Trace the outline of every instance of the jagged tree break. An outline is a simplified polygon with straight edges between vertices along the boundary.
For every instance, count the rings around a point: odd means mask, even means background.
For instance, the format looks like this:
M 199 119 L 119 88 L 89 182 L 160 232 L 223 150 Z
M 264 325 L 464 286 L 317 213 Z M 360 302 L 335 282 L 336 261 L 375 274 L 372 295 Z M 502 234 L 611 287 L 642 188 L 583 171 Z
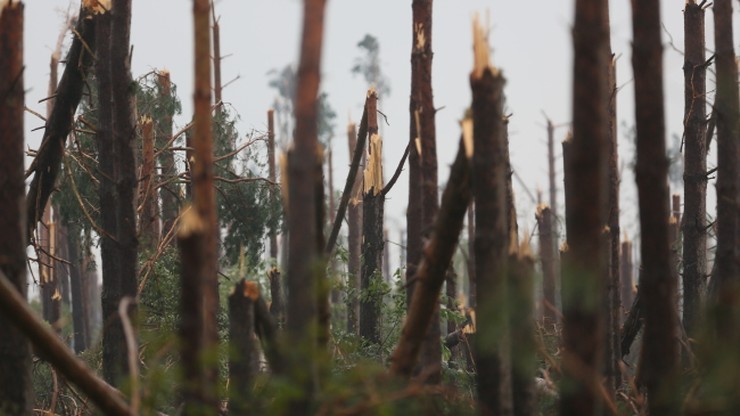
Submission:
M 604 18 L 608 5 L 606 0 L 577 0 L 575 4 L 575 18 L 573 30 L 574 53 L 573 78 L 573 104 L 572 139 L 564 144 L 566 229 L 568 250 L 563 260 L 562 297 L 564 322 L 563 331 L 563 376 L 560 406 L 561 414 L 593 414 L 602 406 L 599 388 L 601 381 L 605 337 L 604 328 L 603 288 L 607 261 L 603 247 L 605 240 L 602 235 L 607 219 L 608 185 L 607 180 L 608 118 L 607 114 L 609 58 L 608 29 Z
M 475 222 L 475 236 L 477 328 L 474 344 L 480 410 L 483 415 L 497 415 L 505 408 L 511 408 L 511 397 L 504 398 L 504 343 L 509 341 L 505 331 L 508 326 L 507 301 L 507 264 L 510 239 L 509 237 L 506 178 L 509 166 L 505 151 L 505 127 L 503 115 L 504 96 L 503 89 L 505 81 L 499 69 L 490 64 L 488 44 L 484 31 L 475 20 L 473 27 L 474 66 L 470 78 L 473 99 L 472 106 L 473 127 L 472 162 L 473 182 L 472 186 L 476 209 Z

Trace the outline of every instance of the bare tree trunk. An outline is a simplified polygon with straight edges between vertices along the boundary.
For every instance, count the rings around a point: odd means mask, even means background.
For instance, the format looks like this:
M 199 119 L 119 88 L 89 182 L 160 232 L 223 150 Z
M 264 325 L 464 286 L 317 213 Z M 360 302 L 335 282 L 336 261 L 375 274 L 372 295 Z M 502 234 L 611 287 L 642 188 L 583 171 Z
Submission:
M 552 220 L 554 216 L 551 210 L 548 206 L 540 206 L 537 210 L 536 216 L 539 232 L 540 260 L 541 258 L 543 277 L 543 300 L 542 304 L 544 323 L 548 328 L 553 324 L 557 323 L 556 296 L 556 271 L 555 252 Z
M 3 179 L 0 183 L 0 231 L 0 254 L 0 278 L 12 285 L 9 289 L 25 304 L 27 295 L 26 266 L 26 234 L 25 214 L 22 210 L 24 199 L 24 111 L 23 52 L 24 4 L 17 2 L 11 2 L 0 6 L 0 88 L 0 175 Z M 16 415 L 31 414 L 34 402 L 31 378 L 31 347 L 19 327 L 14 326 L 11 319 L 15 315 L 6 310 L 0 316 L 0 392 L 0 414 Z M 7 301 L 3 300 L 0 304 L 6 305 Z
M 148 117 L 144 117 L 141 121 L 141 126 L 143 145 L 143 158 L 140 176 L 139 199 L 140 203 L 139 224 L 139 229 L 144 248 L 149 251 L 155 250 L 159 243 L 160 236 L 158 199 L 154 179 L 156 179 L 154 153 L 154 138 L 153 123 L 152 119 Z
M 593 415 L 602 408 L 601 397 L 598 391 L 602 375 L 605 333 L 602 303 L 605 267 L 607 260 L 604 256 L 602 231 L 607 221 L 608 183 L 607 171 L 608 127 L 607 104 L 608 100 L 607 81 L 609 58 L 608 30 L 604 18 L 608 4 L 606 0 L 589 1 L 576 0 L 575 19 L 573 32 L 574 46 L 573 140 L 564 144 L 566 215 L 568 251 L 563 261 L 562 296 L 564 321 L 563 336 L 563 378 L 560 407 L 561 414 Z
M 640 295 L 643 301 L 645 325 L 641 355 L 641 374 L 647 385 L 650 414 L 678 414 L 680 402 L 675 398 L 678 363 L 677 316 L 675 308 L 676 291 L 675 266 L 671 260 L 668 224 L 669 212 L 669 192 L 667 183 L 668 163 L 665 151 L 665 130 L 664 123 L 661 27 L 659 1 L 654 0 L 633 3 L 633 65 L 635 77 L 635 101 L 637 145 L 636 179 L 638 187 L 641 239 L 641 255 L 644 272 L 640 280 Z
M 509 166 L 505 153 L 505 126 L 503 116 L 503 87 L 505 80 L 498 69 L 490 65 L 488 57 L 488 45 L 482 30 L 476 23 L 474 29 L 474 43 L 475 63 L 470 78 L 473 100 L 472 104 L 474 152 L 472 158 L 473 192 L 476 206 L 475 231 L 475 249 L 477 288 L 477 329 L 474 346 L 478 384 L 478 397 L 481 415 L 497 415 L 511 407 L 511 397 L 504 397 L 504 360 L 505 342 L 509 341 L 506 333 L 508 328 L 507 260 L 509 247 L 510 217 L 508 219 L 506 178 Z
M 716 307 L 713 318 L 716 332 L 719 338 L 727 340 L 737 340 L 740 336 L 740 303 L 737 298 L 740 291 L 740 228 L 738 216 L 738 162 L 740 154 L 740 111 L 738 101 L 738 70 L 734 50 L 732 8 L 731 0 L 718 0 L 714 6 L 717 89 L 715 104 L 717 119 L 718 168 L 717 173 L 717 231 L 716 270 L 710 285 L 710 295 Z
M 382 299 L 382 294 L 379 290 L 382 279 L 383 251 L 384 246 L 383 235 L 383 220 L 385 195 L 381 192 L 383 188 L 382 150 L 382 140 L 378 134 L 377 111 L 377 94 L 371 90 L 367 103 L 369 144 L 368 149 L 367 164 L 364 171 L 363 202 L 363 217 L 362 260 L 360 288 L 362 292 L 360 304 L 360 336 L 371 343 L 380 344 L 380 322 Z
M 81 230 L 78 224 L 69 224 L 67 235 L 67 242 L 69 249 L 69 255 L 67 259 L 70 263 L 69 267 L 72 299 L 73 335 L 74 345 L 74 351 L 78 354 L 87 349 L 88 329 L 86 322 L 85 306 L 86 296 L 83 295 L 85 288 L 83 282 L 81 269 L 82 261 L 80 254 L 81 240 L 80 234 Z
M 520 416 L 531 416 L 535 414 L 535 394 L 533 374 L 536 374 L 536 359 L 537 345 L 535 340 L 534 295 L 534 259 L 529 251 L 528 243 L 523 243 L 515 252 L 509 254 L 508 263 L 509 271 L 508 275 L 509 291 L 511 298 L 507 301 L 510 306 L 511 350 L 511 383 L 513 411 L 513 415 Z
M 685 202 L 682 226 L 683 236 L 683 323 L 686 333 L 690 336 L 695 335 L 696 324 L 700 316 L 702 297 L 706 289 L 707 268 L 706 247 L 707 217 L 706 213 L 707 161 L 707 144 L 704 126 L 706 122 L 706 67 L 704 9 L 693 0 L 688 0 L 684 10 L 684 106 L 684 139 L 685 143 L 684 160 L 684 196 Z
M 268 169 L 269 175 L 268 177 L 272 183 L 276 183 L 275 145 L 274 113 L 273 108 L 267 111 L 268 125 Z M 271 226 L 269 232 L 270 250 L 269 254 L 271 259 L 273 259 L 277 263 L 278 250 L 277 241 L 277 231 L 276 226 Z M 272 199 L 277 199 L 278 195 L 274 187 L 270 189 Z
M 210 7 L 208 0 L 194 0 L 193 8 L 195 40 L 194 61 L 194 71 L 195 75 L 193 144 L 195 161 L 192 165 L 192 177 L 193 207 L 184 215 L 178 237 L 181 249 L 182 267 L 182 311 L 181 336 L 183 340 L 182 358 L 187 364 L 185 375 L 187 382 L 182 388 L 186 414 L 216 414 L 218 407 L 218 363 L 208 358 L 217 353 L 218 331 L 216 320 L 219 311 L 217 239 L 218 228 L 213 171 L 213 139 L 211 109 L 211 79 L 210 50 L 211 44 L 209 23 Z
M 259 290 L 256 283 L 241 280 L 235 287 L 228 299 L 229 313 L 229 332 L 230 348 L 229 371 L 229 410 L 231 414 L 240 415 L 249 414 L 251 393 L 253 388 L 254 379 L 258 369 L 253 366 L 257 352 L 253 339 L 255 331 L 254 302 L 259 296 Z
M 172 126 L 174 111 L 174 105 L 171 88 L 170 73 L 166 71 L 160 71 L 157 76 L 160 99 L 165 111 L 162 117 L 155 120 L 156 146 L 161 152 L 159 156 L 160 173 L 159 180 L 162 184 L 159 189 L 162 207 L 161 212 L 162 225 L 161 234 L 165 235 L 169 234 L 179 213 L 179 205 L 180 186 L 172 181 L 177 174 L 176 164 L 172 150 L 165 147 L 172 137 Z M 187 153 L 187 161 L 191 162 L 192 151 Z M 189 131 L 185 136 L 189 138 L 193 135 Z M 192 143 L 188 142 L 186 146 L 192 149 Z M 189 189 L 194 185 L 191 181 Z
M 468 286 L 468 306 L 473 309 L 477 306 L 476 299 L 476 282 L 477 284 L 475 269 L 475 250 L 474 246 L 475 226 L 475 208 L 474 203 L 471 203 L 468 208 L 467 217 L 467 230 L 468 244 L 467 248 L 468 254 L 467 267 L 469 288 Z
M 321 279 L 326 278 L 319 272 L 320 260 L 316 246 L 318 239 L 316 203 L 316 165 L 318 148 L 317 129 L 317 100 L 320 78 L 320 65 L 323 35 L 325 0 L 304 0 L 303 29 L 295 104 L 295 129 L 294 146 L 288 157 L 288 228 L 290 233 L 289 246 L 287 323 L 286 334 L 290 343 L 299 346 L 294 353 L 289 375 L 295 384 L 302 387 L 302 393 L 287 404 L 287 412 L 297 415 L 306 414 L 309 410 L 307 405 L 317 390 L 315 383 L 316 369 L 314 360 L 317 348 L 315 332 L 318 324 L 317 293 Z
M 437 323 L 433 320 L 433 310 L 438 307 L 439 295 L 462 229 L 465 215 L 472 196 L 470 186 L 470 164 L 465 154 L 464 146 L 461 141 L 455 161 L 452 166 L 449 179 L 443 194 L 441 208 L 433 229 L 433 233 L 425 251 L 423 260 L 413 278 L 416 283 L 411 304 L 404 324 L 399 342 L 392 356 L 391 373 L 405 377 L 410 377 L 416 365 L 416 361 L 423 344 L 426 340 L 427 326 Z
M 348 279 L 347 286 L 350 293 L 348 300 L 347 331 L 352 334 L 359 334 L 359 326 L 360 308 L 359 297 L 361 269 L 361 255 L 363 219 L 362 217 L 363 211 L 362 200 L 359 196 L 362 180 L 358 174 L 351 189 L 351 195 L 347 214 L 348 218 Z M 354 155 L 357 142 L 356 131 L 354 123 L 350 123 L 348 129 L 348 139 L 350 156 Z
M 409 224 L 409 258 L 408 263 L 416 265 L 420 261 L 425 238 L 429 237 L 439 206 L 438 195 L 435 116 L 432 87 L 432 0 L 413 0 L 412 5 L 413 20 L 411 61 L 412 73 L 410 103 L 410 143 L 414 144 L 418 153 L 410 155 L 410 191 L 407 218 L 413 215 L 419 215 L 415 224 Z M 432 321 L 436 323 L 430 325 L 421 353 L 418 372 L 423 372 L 428 383 L 437 384 L 441 379 L 441 353 L 439 317 L 439 307 L 433 313 Z M 419 207 L 412 207 L 412 198 L 418 198 Z M 407 277 L 416 271 L 412 266 L 407 272 Z M 418 172 L 413 172 L 415 165 L 418 166 Z M 413 282 L 408 289 L 413 291 Z M 418 186 L 418 191 L 411 191 Z
M 57 325 L 61 315 L 61 306 L 58 282 L 56 278 L 56 273 L 54 257 L 56 256 L 56 226 L 52 219 L 51 203 L 44 210 L 41 223 L 43 223 L 38 230 L 40 247 L 39 258 L 40 292 L 42 311 L 42 315 L 45 321 L 52 325 L 59 334 L 61 328 Z
M 620 280 L 621 294 L 620 324 L 624 323 L 628 309 L 628 305 L 632 305 L 634 298 L 635 285 L 633 278 L 632 244 L 630 240 L 626 240 L 621 243 L 621 276 Z
M 67 64 L 56 92 L 56 97 L 54 107 L 46 123 L 46 129 L 38 153 L 29 170 L 34 173 L 26 199 L 27 239 L 30 239 L 54 188 L 60 169 L 65 141 L 72 127 L 73 117 L 82 96 L 84 82 L 93 60 L 92 53 L 95 49 L 95 28 L 98 15 L 91 12 L 89 4 L 83 2 L 75 30 L 78 35 L 74 37 L 73 41 L 66 59 Z

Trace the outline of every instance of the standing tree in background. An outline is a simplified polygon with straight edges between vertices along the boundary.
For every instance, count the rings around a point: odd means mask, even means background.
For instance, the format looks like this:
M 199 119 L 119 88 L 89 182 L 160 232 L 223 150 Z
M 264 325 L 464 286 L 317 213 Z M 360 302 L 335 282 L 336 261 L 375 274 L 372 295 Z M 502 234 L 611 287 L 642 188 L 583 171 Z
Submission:
M 174 154 L 171 150 L 172 144 L 168 142 L 172 137 L 172 126 L 174 113 L 179 112 L 179 103 L 175 97 L 169 71 L 163 70 L 157 73 L 157 82 L 160 98 L 152 109 L 155 123 L 155 144 L 159 152 L 159 180 L 161 184 L 159 188 L 159 194 L 161 201 L 162 236 L 167 236 L 171 231 L 179 212 L 180 200 L 180 185 L 174 182 L 177 171 Z
M 637 143 L 637 160 L 635 168 L 639 202 L 641 241 L 641 253 L 643 272 L 640 281 L 640 295 L 643 300 L 645 326 L 641 356 L 641 377 L 647 385 L 649 410 L 651 415 L 678 414 L 681 401 L 676 400 L 679 351 L 677 333 L 678 324 L 675 304 L 677 284 L 669 239 L 669 215 L 668 162 L 666 158 L 663 95 L 663 76 L 660 9 L 658 0 L 646 0 L 641 2 L 633 2 L 633 68 L 635 76 L 635 104 Z
M 352 69 L 352 74 L 361 74 L 364 78 L 367 84 L 375 89 L 379 97 L 389 97 L 391 90 L 387 77 L 382 72 L 380 58 L 380 45 L 376 37 L 367 33 L 364 38 L 357 43 L 357 47 L 364 51 L 365 55 L 355 59 L 355 63 Z
M 438 194 L 435 115 L 432 87 L 432 0 L 412 0 L 413 23 L 412 30 L 410 116 L 410 135 L 411 151 L 409 157 L 409 200 L 407 212 L 407 280 L 414 275 L 421 259 L 425 239 L 429 237 L 439 207 Z M 421 352 L 418 373 L 423 373 L 427 382 L 435 384 L 441 381 L 441 355 L 439 306 L 434 312 Z M 409 300 L 414 287 L 412 282 L 409 286 Z
M 573 85 L 573 140 L 564 142 L 566 224 L 568 251 L 563 261 L 562 298 L 564 322 L 563 333 L 563 376 L 560 406 L 561 414 L 591 415 L 601 408 L 601 399 L 594 386 L 600 385 L 603 365 L 604 323 L 602 312 L 604 274 L 606 267 L 603 232 L 607 219 L 608 186 L 607 179 L 608 118 L 606 105 L 608 101 L 607 81 L 609 60 L 608 28 L 605 24 L 606 0 L 575 0 L 574 46 Z
M 707 145 L 704 128 L 706 116 L 706 66 L 704 8 L 693 0 L 688 0 L 685 5 L 684 14 L 684 127 L 685 150 L 684 155 L 684 211 L 682 227 L 683 237 L 683 326 L 690 337 L 694 335 L 701 308 L 701 300 L 706 288 L 707 259 L 706 255 L 707 245 L 706 193 L 707 183 Z
M 0 241 L 0 271 L 3 275 L 0 279 L 8 279 L 25 300 L 27 294 L 25 241 L 26 227 L 22 210 L 25 190 L 24 179 L 24 131 L 23 115 L 24 111 L 23 54 L 23 3 L 14 2 L 0 3 L 0 84 L 0 179 L 0 219 L 0 231 L 3 237 Z M 6 317 L 0 314 L 0 388 L 0 414 L 17 415 L 32 414 L 33 394 L 31 380 L 31 349 L 27 339 Z

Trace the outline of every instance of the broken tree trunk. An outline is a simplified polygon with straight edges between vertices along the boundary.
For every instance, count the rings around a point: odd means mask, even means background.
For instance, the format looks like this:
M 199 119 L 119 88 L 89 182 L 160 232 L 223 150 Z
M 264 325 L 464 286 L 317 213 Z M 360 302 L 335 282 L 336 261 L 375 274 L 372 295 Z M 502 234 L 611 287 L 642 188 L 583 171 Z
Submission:
M 705 48 L 705 12 L 702 5 L 697 4 L 695 0 L 688 0 L 685 5 L 684 14 L 684 139 L 685 143 L 684 162 L 684 212 L 682 225 L 683 237 L 683 323 L 686 332 L 690 337 L 695 334 L 696 324 L 700 316 L 702 298 L 706 289 L 707 267 L 707 217 L 706 213 L 707 163 L 707 142 L 705 137 L 706 109 L 706 70 L 707 66 Z
M 384 206 L 382 156 L 382 139 L 378 134 L 377 111 L 377 103 L 378 97 L 375 91 L 371 89 L 367 100 L 369 145 L 368 143 L 367 164 L 364 171 L 363 188 L 363 226 L 362 253 L 360 311 L 360 336 L 371 343 L 380 344 L 380 323 L 382 300 L 382 271 L 384 242 L 383 237 L 383 216 Z
M 249 403 L 255 376 L 258 370 L 254 365 L 257 353 L 253 340 L 255 332 L 255 317 L 254 304 L 259 295 L 259 290 L 256 282 L 248 282 L 242 279 L 235 286 L 228 298 L 229 324 L 229 411 L 236 415 L 248 414 L 250 408 Z
M 665 121 L 663 101 L 663 75 L 660 12 L 660 3 L 656 0 L 632 2 L 633 16 L 633 63 L 635 83 L 635 104 L 637 143 L 637 160 L 635 168 L 639 202 L 641 242 L 641 256 L 644 272 L 640 281 L 640 295 L 643 299 L 645 326 L 641 356 L 641 378 L 646 381 L 650 414 L 678 414 L 681 402 L 676 399 L 679 350 L 677 329 L 678 325 L 675 305 L 677 284 L 670 248 L 668 224 L 669 215 L 668 162 L 665 151 Z
M 632 242 L 626 239 L 626 236 L 624 241 L 621 244 L 621 265 L 620 269 L 621 275 L 620 281 L 621 293 L 620 320 L 620 324 L 624 323 L 628 309 L 628 305 L 632 305 L 634 297 L 635 285 L 634 287 L 633 272 L 632 249 Z
M 0 91 L 0 179 L 0 233 L 0 276 L 4 297 L 13 295 L 21 307 L 31 310 L 26 303 L 27 291 L 26 266 L 26 232 L 24 214 L 22 210 L 25 188 L 23 175 L 24 165 L 24 100 L 23 55 L 24 5 L 19 2 L 0 3 Z M 29 343 L 20 327 L 14 324 L 19 317 L 10 307 L 10 302 L 4 298 L 0 303 L 2 310 L 0 317 L 0 393 L 0 414 L 19 415 L 32 413 L 34 401 L 31 378 L 32 354 Z
M 534 299 L 534 259 L 531 255 L 528 242 L 524 242 L 509 253 L 508 264 L 508 273 L 510 316 L 511 358 L 511 383 L 513 415 L 520 416 L 531 416 L 535 414 L 535 390 L 533 374 L 537 374 L 536 359 L 537 346 L 535 338 Z
M 562 287 L 562 305 L 564 319 L 563 336 L 563 380 L 560 405 L 561 414 L 593 414 L 603 406 L 598 387 L 601 381 L 605 335 L 602 309 L 605 263 L 602 232 L 607 220 L 608 184 L 607 170 L 608 126 L 607 105 L 608 99 L 607 82 L 609 59 L 608 29 L 604 18 L 608 5 L 606 0 L 576 0 L 573 34 L 574 47 L 573 84 L 573 132 L 571 141 L 564 142 L 566 227 L 568 250 L 563 262 Z
M 433 310 L 438 307 L 439 295 L 462 229 L 467 208 L 471 200 L 470 179 L 470 166 L 461 141 L 455 161 L 451 168 L 450 177 L 443 193 L 440 211 L 434 226 L 432 236 L 423 253 L 423 260 L 414 277 L 415 287 L 410 307 L 402 330 L 401 337 L 392 357 L 391 373 L 404 377 L 411 377 L 429 325 L 437 323 L 433 319 Z
M 347 286 L 349 294 L 347 297 L 348 302 L 347 307 L 347 330 L 350 334 L 354 334 L 358 335 L 360 311 L 359 297 L 361 269 L 362 223 L 362 198 L 360 198 L 360 194 L 362 179 L 358 174 L 350 189 L 348 199 L 349 203 L 347 215 L 348 219 L 348 261 L 347 265 L 348 269 Z M 356 148 L 358 141 L 354 122 L 348 125 L 348 142 L 350 155 L 355 154 Z
M 60 169 L 64 146 L 67 136 L 72 128 L 73 118 L 82 95 L 84 83 L 93 61 L 92 53 L 95 49 L 95 26 L 99 15 L 93 13 L 89 2 L 83 2 L 81 6 L 74 37 L 66 59 L 67 64 L 56 92 L 54 107 L 47 121 L 43 139 L 37 155 L 28 171 L 34 175 L 30 184 L 26 200 L 27 234 L 29 241 L 55 186 Z
M 140 236 L 144 249 L 152 253 L 159 244 L 160 233 L 159 224 L 159 206 L 154 180 L 156 177 L 155 171 L 154 148 L 154 139 L 153 122 L 150 117 L 144 116 L 140 121 L 140 125 L 142 136 L 142 149 L 143 159 L 140 172 L 139 203 L 139 228 Z
M 483 31 L 476 20 L 474 24 L 474 67 L 470 77 L 473 100 L 472 105 L 473 127 L 472 184 L 476 207 L 475 232 L 475 248 L 477 289 L 476 332 L 474 348 L 478 383 L 478 398 L 481 415 L 498 415 L 505 409 L 511 409 L 511 396 L 504 397 L 504 380 L 505 365 L 504 361 L 505 343 L 509 341 L 506 332 L 508 327 L 507 260 L 510 238 L 506 183 L 509 165 L 505 153 L 505 127 L 503 113 L 503 86 L 505 81 L 499 70 L 490 64 L 488 44 Z
M 269 179 L 272 183 L 276 183 L 275 147 L 274 113 L 274 109 L 269 109 L 267 113 L 268 123 L 268 165 Z M 269 237 L 270 245 L 269 250 L 270 258 L 274 260 L 277 264 L 278 249 L 277 242 L 277 225 L 272 225 L 269 230 Z M 270 187 L 271 199 L 276 200 L 278 195 L 274 187 Z

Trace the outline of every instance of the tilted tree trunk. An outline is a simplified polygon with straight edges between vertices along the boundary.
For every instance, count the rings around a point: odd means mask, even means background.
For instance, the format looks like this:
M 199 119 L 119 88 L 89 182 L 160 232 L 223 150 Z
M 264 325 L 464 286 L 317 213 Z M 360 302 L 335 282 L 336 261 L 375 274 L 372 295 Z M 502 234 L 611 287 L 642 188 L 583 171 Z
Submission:
M 650 414 L 678 414 L 680 402 L 675 398 L 679 351 L 676 331 L 678 326 L 675 304 L 677 286 L 670 248 L 668 224 L 669 215 L 668 162 L 665 151 L 665 127 L 664 123 L 661 27 L 659 1 L 655 0 L 632 3 L 633 13 L 633 64 L 635 83 L 635 101 L 637 145 L 637 160 L 635 168 L 639 202 L 642 264 L 644 272 L 640 280 L 640 295 L 643 301 L 645 325 L 641 355 L 641 377 L 647 385 Z
M 316 330 L 318 322 L 317 293 L 321 279 L 325 278 L 320 271 L 320 258 L 316 245 L 318 240 L 316 190 L 316 165 L 318 154 L 317 119 L 318 115 L 317 100 L 320 78 L 320 66 L 323 37 L 325 0 L 304 0 L 303 26 L 295 103 L 295 130 L 294 145 L 288 156 L 288 201 L 287 218 L 289 232 L 288 293 L 286 335 L 291 344 L 300 346 L 294 353 L 289 375 L 296 386 L 301 386 L 302 393 L 288 403 L 286 409 L 291 414 L 305 414 L 308 410 L 307 404 L 316 392 L 315 377 L 317 368 L 314 360 L 317 348 Z
M 504 397 L 504 358 L 502 354 L 505 350 L 504 343 L 509 341 L 506 332 L 508 327 L 507 262 L 509 243 L 509 225 L 506 183 L 509 165 L 505 155 L 505 126 L 503 116 L 504 97 L 503 92 L 504 79 L 499 70 L 489 64 L 488 45 L 483 31 L 476 22 L 474 28 L 474 46 L 475 62 L 470 78 L 473 99 L 472 106 L 473 124 L 472 187 L 476 207 L 475 230 L 475 249 L 477 288 L 476 332 L 474 348 L 478 383 L 478 397 L 481 415 L 496 415 L 511 407 L 511 397 Z
M 604 256 L 602 231 L 607 222 L 608 185 L 607 180 L 608 119 L 607 112 L 608 93 L 607 82 L 609 59 L 608 29 L 604 18 L 608 4 L 606 0 L 576 0 L 573 34 L 574 48 L 573 132 L 571 141 L 564 143 L 566 220 L 568 250 L 563 260 L 562 289 L 562 305 L 564 319 L 563 336 L 563 377 L 560 406 L 561 414 L 593 414 L 602 407 L 598 386 L 601 382 L 605 334 L 604 330 L 603 301 L 604 273 L 607 260 Z
M 411 152 L 410 161 L 410 172 L 409 205 L 406 219 L 416 222 L 408 224 L 409 265 L 418 265 L 424 244 L 424 239 L 428 237 L 439 207 L 438 194 L 435 113 L 432 88 L 432 0 L 413 0 L 412 5 L 413 25 L 412 30 L 410 116 L 410 140 L 417 153 Z M 439 308 L 434 310 L 432 320 L 435 324 L 429 326 L 421 354 L 418 371 L 424 373 L 426 381 L 433 384 L 439 383 L 441 379 L 441 353 L 439 317 Z M 415 272 L 415 267 L 410 267 L 407 271 L 407 277 Z M 412 291 L 415 283 L 411 283 L 408 290 Z M 417 219 L 409 217 L 418 215 Z M 412 198 L 419 200 L 412 202 Z
M 686 333 L 690 336 L 694 335 L 700 314 L 703 295 L 706 289 L 707 267 L 707 234 L 706 196 L 707 180 L 707 144 L 705 136 L 706 110 L 706 66 L 704 9 L 694 0 L 688 0 L 684 10 L 684 134 L 685 149 L 684 154 L 684 212 L 682 224 L 683 240 L 683 322 Z
M 92 53 L 95 49 L 95 26 L 99 15 L 93 14 L 87 2 L 83 2 L 80 8 L 80 12 L 75 31 L 78 35 L 74 37 L 66 59 L 67 64 L 56 92 L 54 107 L 47 121 L 43 139 L 37 155 L 29 169 L 34 175 L 30 184 L 26 200 L 27 238 L 30 239 L 54 188 L 60 170 L 64 144 L 72 127 L 73 117 L 82 95 L 85 80 L 93 60 Z
M 3 179 L 0 183 L 0 233 L 0 271 L 12 286 L 25 303 L 27 295 L 26 266 L 26 233 L 25 214 L 22 210 L 24 199 L 24 113 L 23 50 L 24 4 L 17 2 L 0 5 L 0 92 L 0 175 Z M 34 402 L 31 378 L 31 351 L 30 344 L 19 328 L 13 325 L 8 310 L 0 314 L 0 389 L 0 414 L 16 415 L 31 414 Z
M 433 320 L 433 310 L 438 307 L 439 295 L 462 229 L 467 208 L 472 198 L 470 184 L 471 167 L 466 155 L 464 146 L 461 141 L 455 161 L 451 167 L 450 176 L 443 194 L 441 207 L 433 229 L 431 238 L 424 251 L 422 261 L 413 279 L 416 283 L 410 307 L 404 324 L 399 342 L 392 356 L 390 373 L 409 378 L 414 370 L 419 353 L 426 339 L 427 327 L 437 322 Z
M 351 194 L 347 213 L 348 221 L 348 280 L 347 284 L 348 290 L 351 294 L 348 299 L 347 332 L 354 334 L 359 334 L 359 325 L 360 307 L 359 298 L 361 267 L 361 253 L 363 220 L 362 216 L 363 212 L 362 201 L 360 197 L 360 193 L 362 181 L 362 177 L 357 175 L 351 190 Z M 351 157 L 354 154 L 357 143 L 356 130 L 354 123 L 350 123 L 348 127 L 348 135 L 349 153 Z
M 368 124 L 368 134 L 370 138 L 368 145 L 367 164 L 364 171 L 363 190 L 363 213 L 362 260 L 360 288 L 362 292 L 360 304 L 360 337 L 374 344 L 380 344 L 380 323 L 382 299 L 382 292 L 379 291 L 382 280 L 383 250 L 384 246 L 383 233 L 384 203 L 385 195 L 381 192 L 383 188 L 382 147 L 382 140 L 378 134 L 377 111 L 377 104 L 378 96 L 372 89 L 367 100 Z

